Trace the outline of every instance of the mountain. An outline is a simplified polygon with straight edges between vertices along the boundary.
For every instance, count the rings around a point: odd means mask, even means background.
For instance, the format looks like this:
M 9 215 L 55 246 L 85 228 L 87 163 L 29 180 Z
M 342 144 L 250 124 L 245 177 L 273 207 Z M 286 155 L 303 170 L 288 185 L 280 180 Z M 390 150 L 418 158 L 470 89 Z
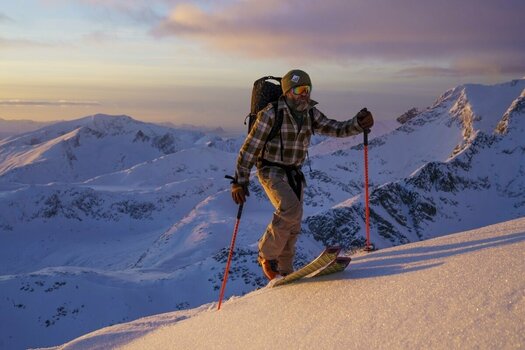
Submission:
M 56 123 L 56 121 L 46 122 L 38 122 L 30 120 L 7 120 L 0 118 L 0 140 L 4 138 L 27 132 L 31 132 L 51 124 Z
M 136 164 L 190 147 L 205 134 L 198 132 L 180 131 L 137 121 L 127 116 L 111 116 L 98 114 L 76 120 L 57 123 L 30 133 L 0 141 L 0 176 L 8 181 L 37 184 L 53 182 L 69 182 L 86 180 L 101 174 L 127 169 Z
M 525 111 L 523 107 L 525 80 L 518 80 L 494 86 L 464 85 L 448 91 L 438 99 L 434 106 L 391 133 L 373 141 L 370 146 L 372 177 L 374 184 L 370 196 L 372 224 L 371 229 L 376 234 L 375 243 L 379 248 L 434 237 L 442 233 L 464 230 L 518 217 L 523 215 L 525 190 L 523 152 L 525 145 L 524 129 Z M 363 235 L 363 197 L 358 195 L 306 219 L 307 229 L 315 238 L 327 244 L 341 243 L 347 248 L 361 244 Z
M 395 120 L 402 124 L 403 124 L 412 119 L 421 113 L 422 112 L 418 110 L 420 109 L 414 107 L 414 108 L 409 109 L 408 111 L 404 113 Z
M 195 309 L 165 313 L 105 328 L 78 338 L 54 349 L 68 350 L 117 348 L 122 349 L 265 349 L 270 347 L 281 349 L 334 349 L 342 346 L 358 349 L 451 349 L 516 349 L 525 344 L 525 264 L 525 217 L 516 220 L 426 241 L 414 243 L 354 257 L 348 269 L 343 273 L 278 288 L 264 288 L 242 297 L 230 298 L 218 312 L 215 303 L 207 304 Z
M 175 309 L 189 309 L 217 299 L 237 210 L 231 199 L 226 174 L 233 174 L 237 153 L 244 136 L 229 138 L 219 135 L 174 129 L 136 121 L 129 117 L 99 115 L 52 126 L 0 142 L 0 300 L 2 332 L 0 341 L 13 347 L 46 346 L 60 343 L 101 327 Z M 378 123 L 369 146 L 372 228 L 372 242 L 381 249 L 522 217 L 524 204 L 523 161 L 523 95 L 525 79 L 491 86 L 466 84 L 447 91 L 431 106 L 392 131 L 381 134 Z M 364 239 L 363 154 L 362 136 L 336 140 L 316 135 L 312 143 L 310 158 L 304 169 L 308 184 L 305 190 L 303 228 L 298 245 L 295 266 L 299 266 L 318 254 L 325 244 L 342 244 L 349 252 L 362 245 Z M 257 263 L 257 241 L 274 211 L 255 179 L 250 186 L 251 193 L 240 224 L 226 296 L 246 294 L 266 284 Z
M 158 125 L 170 127 L 170 128 L 186 130 L 197 131 L 208 133 L 212 133 L 218 135 L 224 135 L 228 133 L 221 127 L 210 127 L 202 125 L 196 126 L 197 125 L 187 124 L 175 124 L 171 122 L 159 122 Z

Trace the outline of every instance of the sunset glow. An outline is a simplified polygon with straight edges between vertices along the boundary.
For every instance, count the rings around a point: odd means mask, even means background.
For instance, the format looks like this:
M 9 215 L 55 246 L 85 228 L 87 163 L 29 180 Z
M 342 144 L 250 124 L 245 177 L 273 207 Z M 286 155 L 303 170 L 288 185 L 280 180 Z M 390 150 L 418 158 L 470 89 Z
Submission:
M 155 1 L 32 0 L 24 2 L 24 7 L 14 2 L 3 1 L 0 6 L 0 118 L 43 120 L 72 119 L 95 113 L 126 114 L 141 120 L 214 125 L 230 128 L 238 128 L 248 110 L 251 85 L 256 78 L 266 75 L 281 75 L 290 69 L 299 67 L 309 72 L 314 82 L 313 98 L 319 100 L 324 111 L 339 119 L 345 119 L 365 105 L 380 119 L 391 119 L 413 107 L 426 107 L 444 90 L 462 83 L 494 83 L 523 77 L 525 73 L 525 40 L 522 34 L 525 3 L 517 0 L 495 1 L 398 1 L 394 7 L 390 2 L 344 1 L 271 1 L 259 2 L 250 0 L 192 1 L 161 0 Z

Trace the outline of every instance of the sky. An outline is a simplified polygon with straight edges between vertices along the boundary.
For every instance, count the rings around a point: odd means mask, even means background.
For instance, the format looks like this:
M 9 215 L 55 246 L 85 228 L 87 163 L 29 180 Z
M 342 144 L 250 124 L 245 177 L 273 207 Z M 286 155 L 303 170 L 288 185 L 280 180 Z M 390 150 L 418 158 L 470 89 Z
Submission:
M 330 117 L 340 120 L 348 119 L 363 107 L 369 108 L 377 119 L 393 119 L 412 107 L 425 108 L 448 89 L 464 83 L 493 84 L 525 77 L 525 41 L 523 19 L 525 2 L 521 0 L 446 0 L 438 1 L 416 0 L 326 0 L 322 1 L 304 0 L 219 0 L 213 1 L 137 0 L 0 0 L 0 119 L 69 120 L 97 113 L 125 114 L 137 119 L 238 129 L 244 128 L 243 121 L 250 108 L 251 88 L 254 80 L 265 75 L 283 76 L 290 69 L 300 68 L 309 73 L 313 83 L 312 98 L 319 102 L 319 108 Z

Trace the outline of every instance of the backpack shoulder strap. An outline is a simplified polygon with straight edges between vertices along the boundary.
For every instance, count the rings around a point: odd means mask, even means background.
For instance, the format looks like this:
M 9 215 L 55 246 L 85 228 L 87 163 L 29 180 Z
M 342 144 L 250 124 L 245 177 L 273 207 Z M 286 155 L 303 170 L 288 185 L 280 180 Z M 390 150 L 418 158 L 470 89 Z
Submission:
M 310 123 L 312 135 L 316 134 L 315 133 L 314 128 L 314 112 L 312 107 L 309 111 Z
M 282 126 L 283 120 L 283 111 L 278 109 L 278 104 L 279 103 L 276 102 L 272 103 L 274 109 L 275 119 L 274 123 L 266 141 L 267 142 L 271 141 L 277 134 L 280 130 Z
M 280 131 L 282 126 L 284 114 L 283 110 L 278 108 L 278 102 L 273 102 L 272 105 L 273 106 L 275 119 L 269 134 L 264 144 L 263 148 L 263 152 L 261 158 L 264 158 L 264 153 L 268 142 L 272 140 Z M 283 159 L 283 148 L 282 135 L 281 138 L 281 159 Z

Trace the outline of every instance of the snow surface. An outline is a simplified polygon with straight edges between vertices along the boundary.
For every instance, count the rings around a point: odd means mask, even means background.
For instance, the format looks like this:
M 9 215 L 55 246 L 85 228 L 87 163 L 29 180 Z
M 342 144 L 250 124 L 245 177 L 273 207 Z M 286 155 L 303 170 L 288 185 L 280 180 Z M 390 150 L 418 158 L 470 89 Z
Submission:
M 517 349 L 525 347 L 525 217 L 519 219 L 421 242 L 404 245 L 354 257 L 350 266 L 345 272 L 281 287 L 260 289 L 243 297 L 234 297 L 224 303 L 220 311 L 216 311 L 216 302 L 195 309 L 163 314 L 109 327 L 89 334 L 52 349 L 269 349 L 334 349 L 339 348 L 362 349 Z

